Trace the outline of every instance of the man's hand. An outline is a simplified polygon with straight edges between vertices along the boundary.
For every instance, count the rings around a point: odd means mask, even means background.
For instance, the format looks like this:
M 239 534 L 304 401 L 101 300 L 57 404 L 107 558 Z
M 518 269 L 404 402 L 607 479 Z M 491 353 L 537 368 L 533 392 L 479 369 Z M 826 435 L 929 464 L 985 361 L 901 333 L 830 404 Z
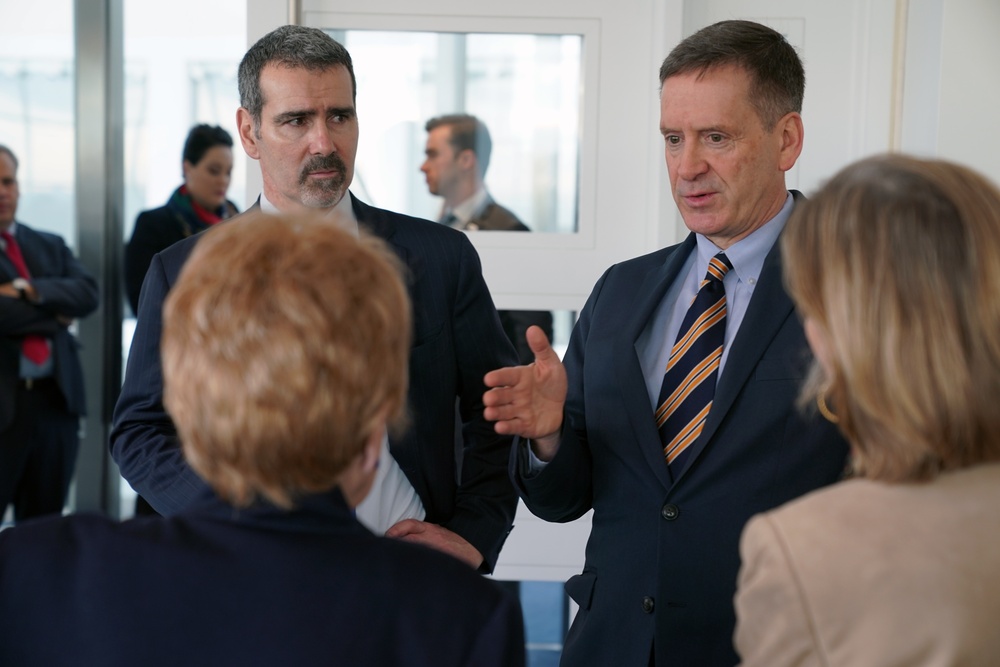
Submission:
M 494 427 L 497 433 L 507 435 L 518 435 L 532 440 L 536 456 L 543 461 L 551 460 L 557 450 L 567 390 L 567 381 L 565 369 L 540 327 L 532 326 L 526 331 L 526 339 L 535 357 L 534 363 L 526 366 L 509 367 L 492 371 L 485 376 L 484 383 L 489 389 L 483 396 L 485 419 L 496 422 Z
M 483 561 L 483 557 L 477 549 L 459 535 L 439 525 L 425 522 L 414 519 L 405 519 L 390 527 L 384 534 L 388 537 L 395 538 L 414 543 L 421 544 L 450 555 L 468 564 L 474 569 L 478 569 Z

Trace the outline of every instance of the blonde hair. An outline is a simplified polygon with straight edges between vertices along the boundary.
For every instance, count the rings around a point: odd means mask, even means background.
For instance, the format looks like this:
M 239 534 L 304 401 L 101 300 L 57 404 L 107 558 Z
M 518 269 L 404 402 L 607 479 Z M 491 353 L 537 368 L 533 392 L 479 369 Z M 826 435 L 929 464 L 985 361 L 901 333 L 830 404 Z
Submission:
M 187 461 L 223 498 L 237 506 L 247 505 L 260 495 L 282 508 L 292 506 L 297 496 L 331 490 L 350 461 L 362 451 L 365 441 L 387 421 L 398 426 L 403 421 L 411 324 L 410 305 L 396 257 L 380 240 L 363 234 L 358 239 L 321 220 L 250 213 L 205 232 L 165 302 L 162 347 L 165 405 L 176 425 Z
M 957 164 L 895 155 L 865 159 L 842 170 L 808 201 L 796 207 L 781 240 L 786 284 L 802 315 L 813 320 L 824 333 L 832 372 L 828 377 L 816 363 L 801 396 L 804 403 L 822 394 L 839 418 L 838 425 L 853 445 L 857 474 L 887 481 L 924 480 L 942 471 L 1000 459 L 1000 411 L 995 406 L 1000 387 L 1000 190 L 979 174 Z

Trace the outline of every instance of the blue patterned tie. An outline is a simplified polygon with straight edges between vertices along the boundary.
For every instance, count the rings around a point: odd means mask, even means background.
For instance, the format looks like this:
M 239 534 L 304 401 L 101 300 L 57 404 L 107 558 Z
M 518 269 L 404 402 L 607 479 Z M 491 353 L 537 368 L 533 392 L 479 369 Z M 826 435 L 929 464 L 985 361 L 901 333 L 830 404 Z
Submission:
M 680 470 L 684 459 L 683 455 L 700 434 L 712 405 L 725 338 L 726 300 L 723 278 L 733 266 L 724 253 L 719 253 L 710 260 L 706 276 L 682 323 L 677 340 L 672 349 L 660 391 L 657 409 L 655 415 L 667 463 L 672 471 Z

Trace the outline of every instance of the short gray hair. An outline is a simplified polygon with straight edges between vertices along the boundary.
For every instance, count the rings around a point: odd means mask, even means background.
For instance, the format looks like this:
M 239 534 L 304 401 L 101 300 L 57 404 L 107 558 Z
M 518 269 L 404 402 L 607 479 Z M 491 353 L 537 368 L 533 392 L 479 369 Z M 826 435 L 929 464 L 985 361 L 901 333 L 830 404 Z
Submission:
M 238 71 L 238 86 L 241 106 L 248 111 L 253 121 L 255 129 L 259 128 L 264 101 L 260 86 L 261 71 L 269 64 L 322 72 L 338 66 L 344 66 L 350 75 L 352 87 L 352 99 L 356 99 L 356 81 L 351 56 L 344 46 L 319 29 L 294 25 L 286 25 L 276 29 L 261 38 L 251 46 L 240 63 Z
M 667 78 L 685 74 L 702 74 L 710 70 L 727 66 L 734 66 L 744 69 L 750 76 L 750 100 L 766 129 L 771 130 L 783 116 L 791 112 L 801 112 L 805 86 L 804 68 L 796 51 L 780 33 L 764 25 L 744 20 L 728 20 L 705 27 L 681 41 L 670 53 L 662 64 L 659 75 L 661 88 Z

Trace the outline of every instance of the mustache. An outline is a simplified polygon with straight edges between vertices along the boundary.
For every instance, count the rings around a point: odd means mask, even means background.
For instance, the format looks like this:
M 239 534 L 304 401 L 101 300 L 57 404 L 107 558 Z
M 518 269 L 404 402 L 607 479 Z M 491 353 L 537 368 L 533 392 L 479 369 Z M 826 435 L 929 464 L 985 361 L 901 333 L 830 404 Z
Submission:
M 318 171 L 337 171 L 341 179 L 346 175 L 346 166 L 342 158 L 337 153 L 333 153 L 325 156 L 316 156 L 312 158 L 304 165 L 300 174 L 300 184 L 304 184 L 307 180 L 310 173 Z

